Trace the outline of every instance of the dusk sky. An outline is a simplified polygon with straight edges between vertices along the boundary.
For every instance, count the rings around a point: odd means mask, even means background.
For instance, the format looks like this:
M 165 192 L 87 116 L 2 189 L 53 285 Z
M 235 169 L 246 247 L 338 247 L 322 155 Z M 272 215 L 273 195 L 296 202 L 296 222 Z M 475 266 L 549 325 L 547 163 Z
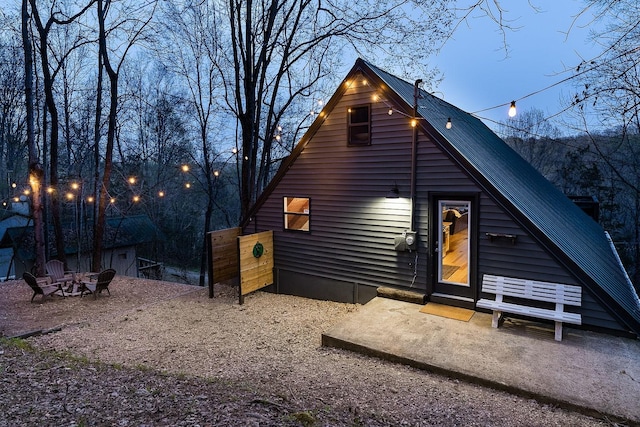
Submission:
M 566 69 L 575 69 L 582 59 L 588 60 L 597 55 L 601 49 L 588 40 L 589 33 L 590 15 L 582 16 L 573 24 L 574 17 L 584 9 L 584 2 L 580 0 L 531 0 L 500 2 L 507 12 L 505 17 L 517 31 L 506 31 L 506 40 L 509 47 L 508 53 L 504 50 L 502 37 L 497 24 L 478 11 L 465 23 L 461 24 L 453 37 L 445 45 L 441 53 L 434 58 L 435 64 L 444 75 L 444 80 L 437 90 L 436 95 L 466 111 L 472 113 L 516 100 L 549 86 L 570 76 Z M 534 108 L 542 111 L 546 117 L 563 110 L 561 100 L 570 96 L 574 91 L 571 81 L 517 102 L 518 111 Z M 507 120 L 507 106 L 476 114 L 497 121 Z M 496 128 L 495 123 L 484 121 L 492 128 Z M 538 8 L 538 13 L 530 4 Z

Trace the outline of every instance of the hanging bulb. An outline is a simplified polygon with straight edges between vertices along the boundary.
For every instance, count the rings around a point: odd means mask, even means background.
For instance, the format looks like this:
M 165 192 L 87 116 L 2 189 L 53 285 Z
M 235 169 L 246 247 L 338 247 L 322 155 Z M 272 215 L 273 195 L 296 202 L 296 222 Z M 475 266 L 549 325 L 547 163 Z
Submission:
M 446 129 L 451 129 L 452 127 L 452 125 L 451 118 L 448 118 L 446 125 Z
M 508 116 L 511 117 L 515 117 L 517 111 L 516 110 L 516 105 L 515 101 L 512 101 L 508 112 Z
M 388 115 L 392 115 L 393 114 L 393 110 L 391 107 L 388 111 Z

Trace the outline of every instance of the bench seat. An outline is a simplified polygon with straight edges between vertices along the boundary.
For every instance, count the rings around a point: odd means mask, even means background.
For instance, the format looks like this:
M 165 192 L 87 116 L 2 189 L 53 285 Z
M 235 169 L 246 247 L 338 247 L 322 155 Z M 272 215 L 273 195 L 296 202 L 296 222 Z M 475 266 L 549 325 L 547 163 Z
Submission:
M 495 300 L 482 299 L 477 302 L 477 307 L 483 308 L 496 311 L 508 312 L 509 313 L 555 321 L 580 325 L 581 323 L 581 315 L 576 313 L 564 312 L 558 312 L 554 310 L 502 302 L 497 304 Z
M 496 296 L 495 300 L 487 299 L 479 299 L 475 306 L 493 311 L 492 327 L 497 328 L 503 312 L 547 320 L 555 321 L 555 340 L 562 341 L 562 324 L 567 323 L 581 325 L 581 314 L 564 311 L 564 305 L 581 306 L 581 288 L 578 286 L 491 275 L 483 275 L 482 293 L 492 294 Z M 538 301 L 556 304 L 554 309 L 549 309 L 526 305 L 526 303 L 515 303 L 502 301 L 504 296 L 517 298 L 523 301 Z

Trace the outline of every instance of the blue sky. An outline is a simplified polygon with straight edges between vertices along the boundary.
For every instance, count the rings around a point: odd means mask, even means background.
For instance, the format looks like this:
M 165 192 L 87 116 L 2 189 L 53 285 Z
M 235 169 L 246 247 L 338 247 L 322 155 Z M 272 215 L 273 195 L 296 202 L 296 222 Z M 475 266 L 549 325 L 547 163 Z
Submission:
M 553 84 L 569 76 L 566 68 L 575 69 L 582 59 L 588 60 L 599 54 L 599 48 L 588 40 L 591 18 L 586 14 L 574 22 L 574 17 L 584 9 L 584 2 L 580 0 L 514 0 L 501 3 L 511 26 L 519 29 L 505 32 L 508 52 L 504 50 L 503 39 L 497 25 L 479 11 L 475 12 L 465 23 L 461 24 L 451 39 L 447 41 L 441 53 L 433 59 L 444 76 L 444 80 L 436 90 L 436 95 L 468 112 L 475 112 L 516 100 Z M 568 82 L 517 102 L 518 111 L 534 108 L 541 110 L 547 118 L 563 109 L 562 99 L 570 97 L 573 92 L 572 82 Z M 477 114 L 498 121 L 507 120 L 507 106 Z M 495 129 L 496 124 L 485 121 L 491 127 Z

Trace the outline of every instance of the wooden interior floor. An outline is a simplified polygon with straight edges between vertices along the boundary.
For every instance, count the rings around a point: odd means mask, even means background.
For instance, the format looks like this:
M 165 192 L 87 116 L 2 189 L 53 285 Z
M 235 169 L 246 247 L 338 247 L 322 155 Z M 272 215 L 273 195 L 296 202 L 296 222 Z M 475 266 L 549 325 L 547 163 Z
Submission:
M 450 236 L 449 250 L 443 258 L 443 264 L 458 267 L 458 269 L 450 276 L 444 279 L 444 281 L 468 284 L 468 232 L 467 234 L 468 228 Z

